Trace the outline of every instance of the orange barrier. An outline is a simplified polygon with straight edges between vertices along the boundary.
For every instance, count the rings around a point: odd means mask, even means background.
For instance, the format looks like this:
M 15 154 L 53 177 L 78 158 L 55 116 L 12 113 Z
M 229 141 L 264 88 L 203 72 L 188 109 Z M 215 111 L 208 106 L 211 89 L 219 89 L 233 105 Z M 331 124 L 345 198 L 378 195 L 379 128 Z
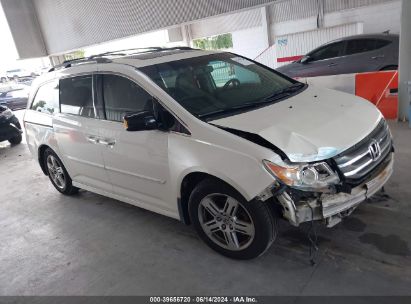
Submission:
M 382 71 L 378 72 L 374 72 L 355 74 L 355 95 L 365 98 L 375 104 L 387 119 L 396 119 L 398 114 L 398 71 Z

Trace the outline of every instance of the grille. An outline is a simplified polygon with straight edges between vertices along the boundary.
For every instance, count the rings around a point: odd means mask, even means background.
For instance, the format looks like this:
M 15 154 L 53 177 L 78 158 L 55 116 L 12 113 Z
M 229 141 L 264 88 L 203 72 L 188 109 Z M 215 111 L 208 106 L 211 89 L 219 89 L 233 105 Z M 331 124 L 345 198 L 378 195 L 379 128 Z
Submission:
M 367 175 L 379 166 L 391 151 L 392 143 L 390 132 L 386 122 L 383 118 L 376 128 L 372 132 L 370 135 L 354 146 L 335 157 L 334 158 L 341 172 L 346 177 L 346 182 L 356 184 L 363 180 Z

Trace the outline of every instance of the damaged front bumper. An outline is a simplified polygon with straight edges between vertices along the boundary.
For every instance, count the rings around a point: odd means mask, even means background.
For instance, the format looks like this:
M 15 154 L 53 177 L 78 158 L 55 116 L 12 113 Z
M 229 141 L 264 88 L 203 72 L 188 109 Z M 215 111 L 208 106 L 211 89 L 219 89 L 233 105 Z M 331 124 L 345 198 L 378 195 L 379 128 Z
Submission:
M 342 218 L 349 215 L 358 205 L 381 189 L 393 173 L 394 153 L 391 153 L 389 158 L 385 161 L 380 170 L 360 185 L 351 189 L 351 194 L 341 192 L 333 194 L 325 193 L 316 193 L 315 197 L 307 199 L 296 200 L 290 191 L 284 191 L 276 197 L 278 201 L 283 207 L 283 216 L 294 226 L 299 226 L 301 223 L 314 220 L 322 220 L 326 222 L 327 227 L 332 227 L 341 221 Z

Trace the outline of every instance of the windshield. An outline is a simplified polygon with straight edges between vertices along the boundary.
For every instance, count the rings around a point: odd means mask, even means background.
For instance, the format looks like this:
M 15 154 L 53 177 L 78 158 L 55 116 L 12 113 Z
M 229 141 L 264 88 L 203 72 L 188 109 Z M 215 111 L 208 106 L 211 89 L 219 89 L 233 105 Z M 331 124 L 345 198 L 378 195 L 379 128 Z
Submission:
M 193 115 L 205 120 L 209 120 L 236 114 L 280 101 L 291 94 L 301 90 L 304 84 L 286 78 L 269 69 L 237 55 L 230 53 L 218 53 L 148 66 L 139 69 L 147 75 Z

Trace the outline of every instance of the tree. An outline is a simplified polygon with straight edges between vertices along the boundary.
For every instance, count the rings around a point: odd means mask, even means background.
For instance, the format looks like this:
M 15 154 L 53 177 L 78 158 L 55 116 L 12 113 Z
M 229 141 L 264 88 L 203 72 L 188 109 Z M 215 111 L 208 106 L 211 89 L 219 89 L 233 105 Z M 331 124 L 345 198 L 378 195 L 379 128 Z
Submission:
M 233 47 L 232 36 L 232 34 L 228 33 L 229 34 L 225 34 L 199 39 L 194 40 L 193 43 L 196 48 L 198 48 L 206 50 L 212 50 L 225 49 Z

